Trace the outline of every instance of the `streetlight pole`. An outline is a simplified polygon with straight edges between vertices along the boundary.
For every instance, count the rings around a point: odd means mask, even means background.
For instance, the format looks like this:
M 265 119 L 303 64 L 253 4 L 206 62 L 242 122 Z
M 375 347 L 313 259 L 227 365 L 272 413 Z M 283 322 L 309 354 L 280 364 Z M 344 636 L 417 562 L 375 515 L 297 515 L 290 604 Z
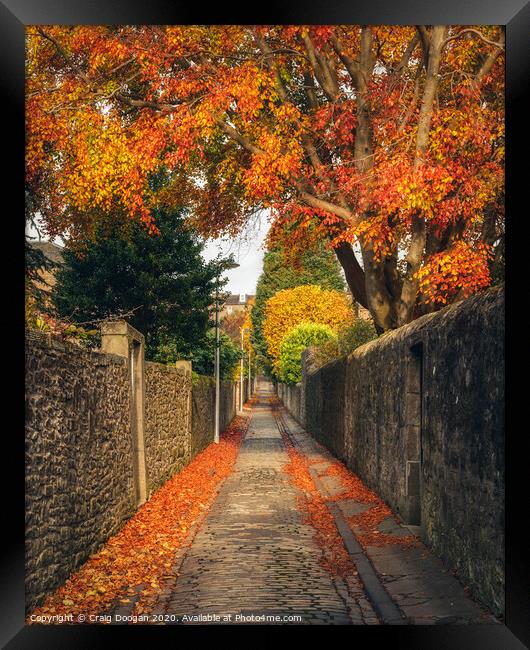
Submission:
M 248 396 L 249 401 L 252 395 L 252 385 L 251 366 L 251 355 L 250 342 L 249 344 L 249 361 L 248 359 L 249 365 L 249 381 Z
M 220 349 L 220 339 L 219 316 L 219 285 L 221 272 L 224 270 L 233 269 L 239 267 L 238 263 L 229 262 L 221 265 L 217 274 L 216 281 L 215 310 L 215 327 L 216 331 L 215 358 L 215 414 L 214 437 L 214 442 L 218 445 L 220 434 Z
M 244 329 L 245 328 L 241 327 L 241 350 L 240 373 L 240 412 L 244 411 L 243 410 L 243 405 L 244 375 Z
M 215 418 L 214 441 L 217 445 L 219 442 L 220 394 L 220 342 L 219 319 L 219 274 L 217 277 L 216 289 L 215 318 L 216 339 L 215 354 Z

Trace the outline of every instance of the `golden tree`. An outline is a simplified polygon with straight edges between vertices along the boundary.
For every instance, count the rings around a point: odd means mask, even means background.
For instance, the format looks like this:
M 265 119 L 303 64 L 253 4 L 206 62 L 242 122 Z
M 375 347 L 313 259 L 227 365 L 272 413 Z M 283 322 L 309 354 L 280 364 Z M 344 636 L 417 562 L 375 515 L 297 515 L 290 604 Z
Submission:
M 347 295 L 337 291 L 321 289 L 318 285 L 305 285 L 280 291 L 267 301 L 265 311 L 265 318 L 263 330 L 269 353 L 273 360 L 273 372 L 277 374 L 279 369 L 280 345 L 285 335 L 293 328 L 303 322 L 311 322 L 327 325 L 335 332 L 353 322 L 353 314 L 350 301 Z

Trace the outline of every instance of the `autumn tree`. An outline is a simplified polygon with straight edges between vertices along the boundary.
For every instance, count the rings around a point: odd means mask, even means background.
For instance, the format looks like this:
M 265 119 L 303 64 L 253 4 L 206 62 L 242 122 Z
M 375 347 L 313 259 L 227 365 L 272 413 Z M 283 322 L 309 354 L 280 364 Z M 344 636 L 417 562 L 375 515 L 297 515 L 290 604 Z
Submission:
M 280 346 L 285 335 L 293 328 L 303 322 L 309 322 L 326 325 L 336 332 L 352 323 L 353 319 L 352 307 L 349 299 L 344 293 L 331 290 L 324 290 L 315 285 L 304 285 L 289 289 L 281 290 L 269 299 L 266 304 L 263 331 L 268 348 L 268 352 L 272 359 L 272 372 L 277 377 L 279 372 Z
M 226 334 L 237 344 L 240 342 L 241 334 L 241 329 L 244 323 L 246 315 L 245 312 L 236 312 L 231 314 L 227 314 L 220 322 L 220 329 Z
M 324 289 L 344 291 L 345 285 L 336 257 L 319 242 L 313 247 L 301 252 L 296 258 L 285 256 L 284 251 L 277 247 L 266 252 L 263 261 L 263 269 L 257 281 L 255 303 L 250 314 L 251 320 L 251 336 L 252 346 L 257 358 L 257 362 L 265 374 L 270 374 L 272 359 L 268 354 L 266 342 L 263 333 L 263 323 L 265 315 L 265 307 L 267 300 L 280 290 L 308 284 L 317 285 Z
M 503 70 L 505 33 L 499 26 L 31 26 L 27 33 L 27 164 L 26 187 L 50 234 L 67 233 L 71 246 L 105 214 L 123 214 L 142 221 L 154 233 L 151 206 L 187 202 L 198 227 L 207 235 L 238 234 L 257 209 L 269 209 L 273 219 L 272 241 L 277 233 L 285 250 L 302 250 L 321 240 L 334 249 L 354 298 L 370 310 L 379 331 L 400 326 L 421 313 L 465 296 L 491 283 L 490 268 L 503 233 L 504 104 Z M 149 187 L 149 176 L 164 169 L 171 183 L 156 193 Z

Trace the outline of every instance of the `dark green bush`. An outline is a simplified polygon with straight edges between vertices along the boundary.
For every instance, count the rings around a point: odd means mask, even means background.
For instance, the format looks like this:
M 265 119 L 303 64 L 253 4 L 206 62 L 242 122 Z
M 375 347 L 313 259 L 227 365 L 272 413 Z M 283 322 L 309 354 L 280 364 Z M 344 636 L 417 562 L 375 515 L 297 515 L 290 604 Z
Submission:
M 346 356 L 358 347 L 378 337 L 372 322 L 360 319 L 358 319 L 350 326 L 342 330 L 338 336 L 338 348 L 339 356 Z

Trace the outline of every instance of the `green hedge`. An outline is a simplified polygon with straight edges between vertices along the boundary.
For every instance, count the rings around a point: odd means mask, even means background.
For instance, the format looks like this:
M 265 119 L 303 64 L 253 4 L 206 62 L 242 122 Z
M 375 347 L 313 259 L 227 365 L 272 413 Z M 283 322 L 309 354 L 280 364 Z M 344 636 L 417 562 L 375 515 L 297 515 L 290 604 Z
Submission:
M 309 322 L 304 322 L 291 329 L 285 336 L 280 345 L 280 365 L 279 372 L 281 381 L 290 384 L 295 384 L 301 381 L 301 358 L 303 350 L 309 346 L 318 345 L 337 340 L 337 336 L 329 326 L 317 323 Z

